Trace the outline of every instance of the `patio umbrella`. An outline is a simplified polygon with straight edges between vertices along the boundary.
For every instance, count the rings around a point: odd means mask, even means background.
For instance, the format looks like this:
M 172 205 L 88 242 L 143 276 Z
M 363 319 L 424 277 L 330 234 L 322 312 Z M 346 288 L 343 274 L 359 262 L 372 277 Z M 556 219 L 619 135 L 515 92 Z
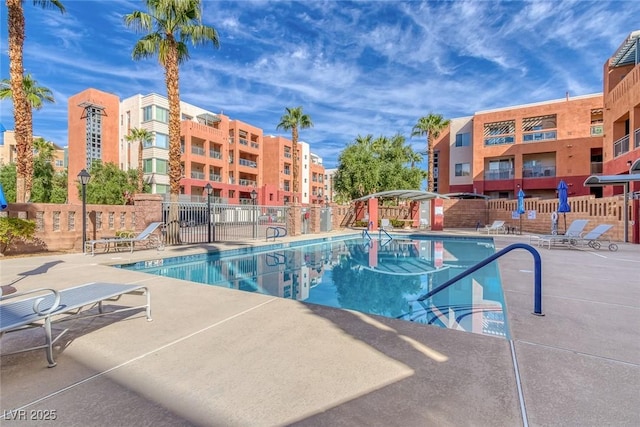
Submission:
M 519 215 L 520 225 L 519 230 L 520 228 L 520 233 L 522 233 L 522 216 L 525 212 L 524 200 L 525 194 L 524 192 L 521 188 L 518 193 L 518 198 L 517 211 Z
M 7 208 L 8 206 L 4 192 L 1 183 L 0 186 L 0 210 L 3 210 Z
M 570 205 L 568 203 L 568 187 L 565 182 L 561 180 L 558 185 L 557 189 L 558 193 L 558 206 L 557 213 L 563 213 L 565 229 L 565 234 L 567 229 L 566 220 L 566 213 L 571 211 Z

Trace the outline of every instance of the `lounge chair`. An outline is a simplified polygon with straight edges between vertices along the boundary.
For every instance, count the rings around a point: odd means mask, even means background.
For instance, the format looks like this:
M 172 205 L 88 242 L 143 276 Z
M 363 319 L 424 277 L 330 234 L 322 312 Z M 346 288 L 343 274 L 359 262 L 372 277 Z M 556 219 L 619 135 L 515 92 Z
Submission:
M 136 236 L 130 237 L 124 237 L 106 238 L 87 241 L 85 244 L 85 253 L 89 251 L 89 247 L 92 256 L 94 256 L 96 245 L 104 245 L 107 250 L 113 245 L 114 248 L 119 248 L 123 247 L 128 248 L 132 253 L 136 244 L 144 243 L 147 248 L 152 248 L 163 249 L 164 245 L 162 237 L 154 233 L 163 226 L 163 222 L 153 222 L 148 225 L 147 228 Z
M 485 230 L 487 231 L 487 234 L 491 234 L 492 231 L 495 231 L 496 235 L 499 231 L 500 232 L 504 233 L 506 230 L 505 225 L 505 221 L 496 220 L 490 225 L 485 226 Z
M 51 289 L 38 289 L 11 294 L 0 298 L 0 337 L 6 333 L 36 327 L 44 327 L 45 333 L 45 344 L 8 353 L 5 355 L 45 348 L 49 367 L 54 367 L 56 363 L 53 357 L 53 345 L 68 329 L 64 330 L 53 339 L 52 334 L 52 325 L 54 317 L 60 322 L 67 320 L 105 315 L 144 308 L 146 312 L 147 321 L 151 321 L 150 292 L 145 286 L 124 284 L 106 283 L 90 283 L 83 285 L 59 291 Z M 103 312 L 103 301 L 117 301 L 122 295 L 134 293 L 146 295 L 146 304 Z M 98 314 L 91 314 L 81 311 L 86 307 L 92 308 L 98 306 Z M 5 303 L 5 301 L 14 298 L 18 300 Z
M 393 229 L 393 226 L 391 224 L 390 220 L 386 218 L 382 218 L 381 221 L 381 229 L 384 230 L 389 230 Z
M 608 249 L 611 251 L 617 251 L 618 249 L 617 244 L 611 242 L 611 240 L 599 240 L 602 236 L 610 230 L 613 226 L 609 224 L 600 224 L 593 229 L 589 232 L 581 237 L 573 240 L 573 245 L 586 245 L 594 249 L 600 249 L 602 241 L 606 241 L 608 245 Z
M 550 250 L 552 245 L 565 246 L 575 246 L 576 242 L 581 239 L 584 229 L 589 221 L 590 220 L 574 220 L 567 229 L 565 234 L 537 236 L 537 242 L 538 246 L 543 246 L 546 244 Z M 530 238 L 530 244 L 532 239 Z

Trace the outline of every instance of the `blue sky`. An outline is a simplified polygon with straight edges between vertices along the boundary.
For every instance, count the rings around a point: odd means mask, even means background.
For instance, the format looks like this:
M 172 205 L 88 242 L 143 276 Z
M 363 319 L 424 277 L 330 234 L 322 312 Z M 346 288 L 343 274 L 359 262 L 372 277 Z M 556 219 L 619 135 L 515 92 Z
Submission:
M 260 127 L 267 134 L 291 136 L 275 128 L 286 107 L 302 106 L 314 123 L 314 128 L 302 130 L 299 138 L 310 143 L 312 151 L 324 158 L 325 167 L 335 167 L 340 151 L 358 135 L 408 135 L 418 118 L 431 112 L 443 114 L 447 119 L 471 115 L 477 111 L 548 100 L 602 92 L 602 66 L 629 33 L 640 28 L 640 1 L 452 1 L 448 2 L 390 1 L 203 1 L 204 22 L 218 29 L 221 47 L 217 50 L 210 46 L 190 47 L 191 59 L 181 67 L 181 100 Z M 163 72 L 156 60 L 132 61 L 131 50 L 139 36 L 124 26 L 122 15 L 145 7 L 141 0 L 62 0 L 68 12 L 63 15 L 53 10 L 43 10 L 26 0 L 24 4 L 27 25 L 24 64 L 39 84 L 52 90 L 57 101 L 34 114 L 34 133 L 63 146 L 67 144 L 67 98 L 91 86 L 124 98 L 140 93 L 166 94 Z M 8 78 L 6 5 L 0 5 L 0 71 L 2 78 Z M 11 102 L 0 103 L 0 122 L 8 129 L 14 129 Z M 425 151 L 423 137 L 409 140 L 416 150 Z

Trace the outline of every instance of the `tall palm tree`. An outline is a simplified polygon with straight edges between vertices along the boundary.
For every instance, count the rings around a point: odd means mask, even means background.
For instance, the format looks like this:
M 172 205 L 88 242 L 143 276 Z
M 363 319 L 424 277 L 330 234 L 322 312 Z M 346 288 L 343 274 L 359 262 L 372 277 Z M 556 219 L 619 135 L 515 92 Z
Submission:
M 298 128 L 303 129 L 313 127 L 312 121 L 309 115 L 303 114 L 303 106 L 299 106 L 294 108 L 286 108 L 286 113 L 281 118 L 279 123 L 276 128 L 277 129 L 291 130 L 292 134 L 292 152 L 293 160 L 292 164 L 293 172 L 293 183 L 294 201 L 297 202 L 297 200 L 299 189 L 299 176 L 298 155 Z
M 16 140 L 17 156 L 16 203 L 22 203 L 27 201 L 27 178 L 32 170 L 33 159 L 32 152 L 33 137 L 31 110 L 27 101 L 23 84 L 24 69 L 23 64 L 23 51 L 25 36 L 25 21 L 23 7 L 23 0 L 6 0 L 8 12 L 8 43 L 10 67 L 9 65 L 10 82 L 13 98 L 14 127 Z M 33 0 L 33 4 L 46 8 L 57 8 L 62 12 L 66 11 L 60 0 Z
M 450 120 L 444 119 L 442 115 L 438 114 L 429 113 L 429 115 L 420 118 L 414 127 L 412 128 L 411 137 L 418 136 L 422 136 L 426 135 L 427 139 L 427 154 L 428 158 L 427 175 L 427 191 L 434 192 L 434 177 L 433 173 L 434 167 L 434 154 L 433 143 L 440 135 L 441 131 L 449 125 Z
M 170 243 L 176 243 L 179 239 L 179 228 L 177 202 L 180 191 L 181 167 L 179 73 L 179 65 L 189 59 L 187 43 L 191 42 L 194 46 L 212 43 L 215 48 L 219 47 L 218 33 L 214 28 L 202 24 L 202 9 L 201 0 L 145 0 L 148 12 L 136 11 L 124 16 L 124 23 L 138 32 L 146 33 L 134 46 L 132 56 L 134 60 L 153 57 L 157 57 L 164 70 L 169 108 L 169 171 L 171 207 L 169 212 L 168 237 Z
M 32 141 L 32 145 L 25 154 L 22 160 L 18 155 L 18 163 L 22 162 L 23 167 L 25 167 L 24 186 L 24 193 L 25 201 L 29 201 L 31 197 L 31 192 L 33 180 L 33 147 L 32 122 L 32 109 L 40 110 L 46 102 L 54 103 L 55 101 L 51 90 L 45 87 L 38 86 L 37 81 L 33 79 L 30 74 L 23 75 L 23 91 L 28 106 L 27 111 L 27 118 L 28 126 L 27 126 L 29 137 Z M 13 99 L 13 92 L 10 79 L 3 79 L 0 83 L 0 100 Z M 16 140 L 18 139 L 16 131 Z
M 143 181 L 143 152 L 144 144 L 152 141 L 154 137 L 152 132 L 145 129 L 139 128 L 134 128 L 130 129 L 129 134 L 124 137 L 129 143 L 138 142 L 138 160 L 137 183 L 137 189 L 139 193 L 142 193 L 144 188 Z

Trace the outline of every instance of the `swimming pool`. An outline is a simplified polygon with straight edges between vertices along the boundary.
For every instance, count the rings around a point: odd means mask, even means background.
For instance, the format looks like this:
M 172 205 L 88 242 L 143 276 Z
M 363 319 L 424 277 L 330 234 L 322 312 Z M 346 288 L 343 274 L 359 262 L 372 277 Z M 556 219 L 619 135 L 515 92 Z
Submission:
M 332 307 L 355 310 L 361 312 L 480 334 L 509 338 L 502 288 L 497 263 L 491 263 L 422 302 L 416 299 L 480 261 L 496 252 L 491 238 L 458 238 L 411 235 L 384 237 L 371 240 L 356 236 L 346 238 L 270 245 L 263 247 L 239 249 L 213 253 L 167 258 L 120 265 L 116 267 L 205 284 L 267 294 Z

